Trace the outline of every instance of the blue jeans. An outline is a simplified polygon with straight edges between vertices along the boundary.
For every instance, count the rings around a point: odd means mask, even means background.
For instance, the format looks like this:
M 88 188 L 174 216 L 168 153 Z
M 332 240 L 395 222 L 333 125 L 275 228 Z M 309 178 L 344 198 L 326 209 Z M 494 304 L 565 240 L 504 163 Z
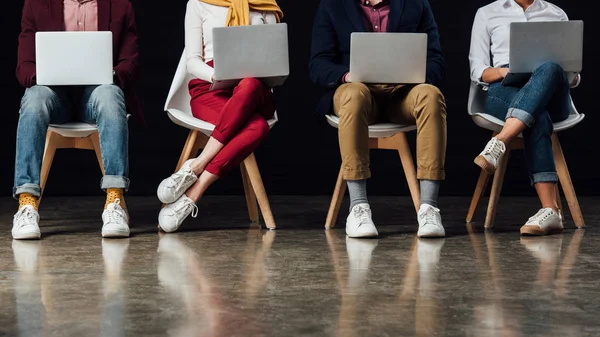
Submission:
M 129 185 L 128 172 L 129 168 L 128 155 L 128 132 L 127 115 L 124 94 L 120 88 L 114 85 L 103 85 L 99 86 L 61 87 L 34 86 L 26 90 L 22 99 L 17 134 L 15 173 L 13 196 L 17 197 L 20 193 L 29 193 L 35 196 L 41 196 L 40 175 L 47 131 L 49 124 L 61 124 L 75 120 L 98 125 L 100 144 L 105 174 L 101 181 L 101 188 L 105 190 L 109 188 L 119 188 L 128 189 Z
M 524 152 L 532 185 L 537 183 L 546 182 L 554 183 L 558 181 L 553 151 L 551 136 L 553 132 L 553 124 L 567 119 L 571 111 L 570 85 L 564 71 L 559 65 L 552 63 L 545 63 L 534 71 L 530 79 L 522 88 L 508 86 L 498 83 L 490 84 L 486 106 L 486 113 L 501 119 L 516 118 L 524 123 L 528 128 L 523 132 Z

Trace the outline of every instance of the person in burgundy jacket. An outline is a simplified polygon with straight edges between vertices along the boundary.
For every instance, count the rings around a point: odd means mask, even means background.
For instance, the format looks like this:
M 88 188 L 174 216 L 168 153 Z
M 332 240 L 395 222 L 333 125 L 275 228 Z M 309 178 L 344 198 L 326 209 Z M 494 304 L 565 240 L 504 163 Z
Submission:
M 372 237 L 378 235 L 367 198 L 366 181 L 371 175 L 369 164 L 369 126 L 382 121 L 405 125 L 417 125 L 417 177 L 420 183 L 421 200 L 417 219 L 419 224 L 418 237 L 444 237 L 445 233 L 437 203 L 438 193 L 441 182 L 445 177 L 444 171 L 446 146 L 446 108 L 445 99 L 439 89 L 445 75 L 444 62 L 437 25 L 428 0 L 321 0 L 314 23 L 309 71 L 312 81 L 326 90 L 316 110 L 320 115 L 333 114 L 339 116 L 339 139 L 343 170 L 343 179 L 347 181 L 351 202 L 350 214 L 347 219 L 346 230 L 349 237 Z M 425 33 L 428 37 L 426 83 L 415 85 L 401 85 L 350 83 L 349 70 L 351 36 L 352 32 L 393 33 Z
M 129 237 L 128 215 L 125 209 L 123 194 L 129 188 L 128 169 L 128 131 L 127 116 L 128 112 L 139 120 L 143 120 L 139 101 L 134 88 L 138 74 L 138 56 L 137 33 L 133 9 L 129 0 L 25 0 L 23 8 L 16 73 L 19 83 L 26 89 L 21 104 L 17 135 L 14 194 L 19 201 L 19 209 L 14 217 L 12 233 L 14 239 L 39 239 L 40 235 L 37 202 L 41 194 L 40 175 L 46 135 L 49 124 L 58 124 L 76 120 L 98 125 L 105 174 L 101 182 L 101 188 L 108 194 L 102 216 L 103 222 L 102 237 Z M 114 84 L 95 86 L 68 86 L 52 87 L 36 85 L 35 34 L 40 31 L 112 31 L 114 56 Z

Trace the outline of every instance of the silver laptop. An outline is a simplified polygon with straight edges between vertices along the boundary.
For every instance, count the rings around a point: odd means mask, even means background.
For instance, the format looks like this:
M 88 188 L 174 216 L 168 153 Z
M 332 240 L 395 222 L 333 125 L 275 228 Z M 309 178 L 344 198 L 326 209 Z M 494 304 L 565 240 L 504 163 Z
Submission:
M 427 34 L 419 33 L 352 33 L 351 38 L 350 69 L 350 81 L 377 84 L 415 84 L 424 83 L 426 79 L 427 49 Z
M 214 81 L 211 90 L 229 89 L 235 86 L 242 78 L 257 78 L 270 87 L 282 85 L 289 75 L 289 56 L 287 24 L 260 25 L 236 27 L 221 27 L 213 28 L 214 54 Z
M 558 21 L 554 22 L 538 22 L 510 23 L 510 56 L 509 73 L 502 83 L 506 85 L 516 85 L 525 84 L 529 79 L 533 71 L 544 63 L 551 62 L 559 64 L 566 72 L 571 82 L 582 69 L 583 51 L 583 37 L 584 25 L 583 21 Z
M 36 84 L 51 86 L 74 85 L 100 85 L 113 83 L 112 32 L 37 32 L 36 37 Z

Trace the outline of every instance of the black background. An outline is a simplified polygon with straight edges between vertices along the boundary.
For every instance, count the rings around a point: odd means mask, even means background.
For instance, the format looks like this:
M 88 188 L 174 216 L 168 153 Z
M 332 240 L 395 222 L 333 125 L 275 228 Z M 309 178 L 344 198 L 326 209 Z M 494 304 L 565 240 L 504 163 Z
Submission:
M 336 131 L 314 115 L 314 110 L 320 91 L 310 81 L 307 73 L 313 17 L 319 2 L 315 0 L 278 0 L 289 26 L 291 61 L 291 75 L 284 87 L 276 89 L 280 121 L 256 154 L 268 194 L 326 195 L 332 192 L 340 163 Z M 158 1 L 154 0 L 132 0 L 137 19 L 143 76 L 140 85 L 147 129 L 130 122 L 130 161 L 131 195 L 153 195 L 160 180 L 173 171 L 187 135 L 187 130 L 173 124 L 162 110 L 183 46 L 183 26 L 186 4 L 185 0 Z M 447 76 L 443 89 L 448 103 L 448 128 L 447 179 L 442 188 L 442 195 L 471 195 L 479 172 L 472 161 L 485 145 L 491 134 L 472 123 L 466 109 L 469 84 L 468 54 L 472 22 L 477 9 L 492 1 L 451 0 L 430 0 L 439 26 L 443 50 L 446 56 Z M 586 120 L 575 128 L 562 133 L 560 137 L 578 195 L 598 195 L 599 180 L 596 160 L 598 141 L 594 132 L 599 121 L 595 83 L 600 76 L 595 61 L 598 25 L 596 12 L 592 10 L 592 1 L 554 0 L 555 4 L 563 8 L 571 19 L 584 20 L 586 25 L 583 82 L 572 94 L 580 113 L 586 113 Z M 23 93 L 14 76 L 22 1 L 4 1 L 0 17 L 2 35 L 0 59 L 0 196 L 10 196 L 13 183 L 15 139 L 19 105 Z M 100 173 L 92 151 L 58 150 L 47 185 L 47 195 L 99 195 Z M 372 152 L 372 169 L 374 177 L 369 181 L 369 193 L 375 195 L 407 195 L 408 191 L 397 153 L 390 151 Z M 512 157 L 503 190 L 504 195 L 532 195 L 533 191 L 529 184 L 521 154 Z M 213 186 L 208 192 L 214 194 L 242 194 L 240 175 L 236 170 Z M 414 146 L 414 132 L 408 136 Z

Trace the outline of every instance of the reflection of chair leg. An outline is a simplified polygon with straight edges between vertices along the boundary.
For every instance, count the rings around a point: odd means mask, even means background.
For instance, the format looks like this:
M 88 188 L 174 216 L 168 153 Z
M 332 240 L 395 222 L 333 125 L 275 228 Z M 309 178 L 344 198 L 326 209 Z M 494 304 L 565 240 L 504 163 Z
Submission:
M 582 228 L 585 226 L 584 221 L 577 197 L 572 182 L 561 145 L 556 134 L 553 134 L 552 137 L 554 153 L 559 180 L 562 187 L 574 222 L 577 228 Z
M 347 186 L 343 178 L 343 167 L 341 167 L 339 172 L 329 210 L 326 221 L 325 228 L 328 229 L 335 227 L 336 222 L 339 212 L 347 187 Z
M 275 221 L 272 213 L 268 198 L 264 186 L 262 178 L 260 174 L 256 159 L 254 154 L 250 154 L 247 159 L 245 159 L 244 163 L 250 182 L 255 194 L 262 213 L 263 218 L 265 222 L 266 227 L 270 229 L 275 229 L 276 227 Z
M 245 195 L 249 216 L 251 221 L 255 223 L 259 222 L 259 215 L 258 206 L 255 193 L 254 192 L 251 185 L 246 168 L 244 162 L 240 166 L 241 170 L 241 174 L 244 187 Z
M 489 182 L 490 174 L 486 172 L 486 171 L 482 169 L 476 186 L 467 216 L 466 221 L 468 223 L 472 222 L 475 213 L 478 205 L 481 198 L 485 192 Z
M 567 287 L 573 267 L 576 261 L 584 234 L 585 231 L 575 231 L 567 248 L 563 261 L 560 265 L 556 281 L 556 292 L 559 297 L 564 297 L 567 292 Z
M 504 179 L 510 154 L 510 147 L 504 155 L 500 161 L 498 165 L 497 169 L 495 173 L 488 206 L 485 223 L 485 228 L 489 229 L 493 228 L 496 214 L 501 192 Z
M 418 180 L 415 166 L 411 151 L 405 133 L 400 133 L 395 136 L 398 140 L 398 150 L 402 165 L 404 170 L 408 185 L 415 208 L 416 212 L 418 213 L 420 206 L 420 188 Z

